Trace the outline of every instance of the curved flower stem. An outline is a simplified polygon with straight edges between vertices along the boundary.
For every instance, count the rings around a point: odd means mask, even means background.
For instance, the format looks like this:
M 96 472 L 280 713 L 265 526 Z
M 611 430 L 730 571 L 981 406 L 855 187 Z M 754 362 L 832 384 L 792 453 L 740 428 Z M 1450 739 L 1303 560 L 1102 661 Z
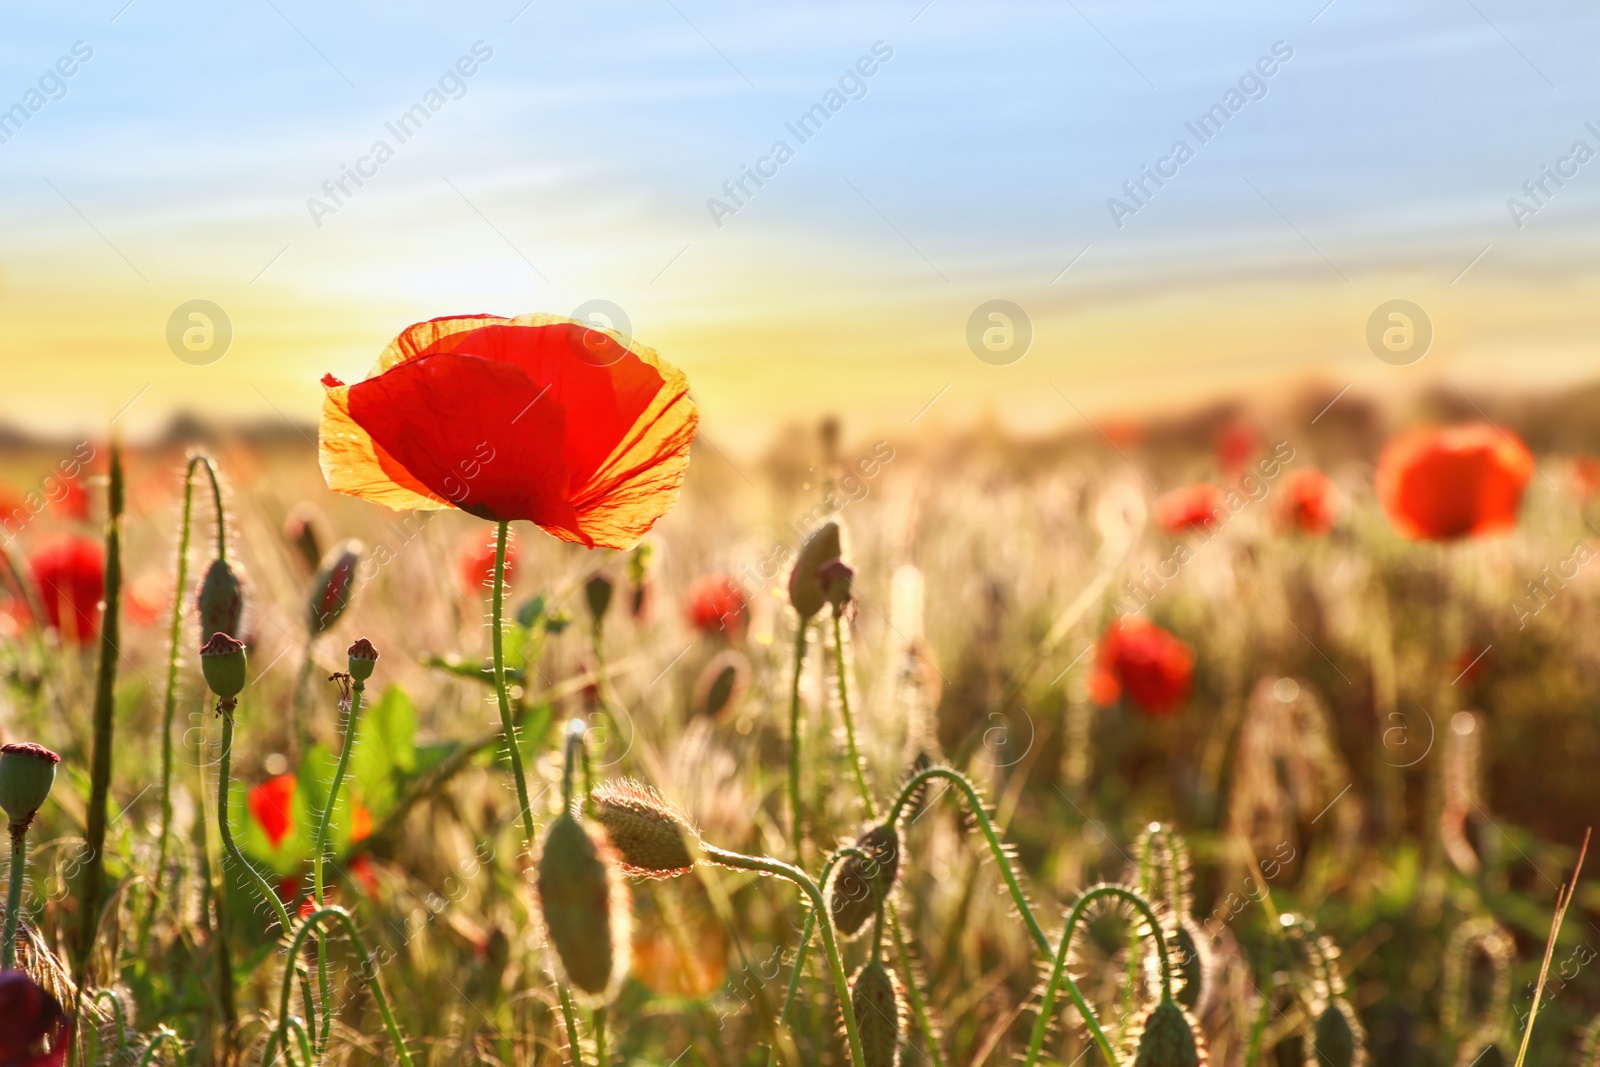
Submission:
M 868 818 L 876 820 L 876 808 L 866 780 L 864 766 L 858 749 L 849 697 L 849 688 L 843 634 L 842 611 L 834 611 L 833 628 L 837 680 L 841 713 L 845 729 L 848 757 Z
M 799 943 L 782 1007 L 777 1022 L 780 1027 L 786 1025 L 789 1014 L 796 997 L 799 980 L 804 971 L 809 949 L 809 944 L 814 930 L 817 911 L 808 908 L 805 918 Z M 873 858 L 861 849 L 846 846 L 831 855 L 824 864 L 818 884 L 825 887 L 835 865 L 847 856 L 853 856 L 864 862 L 871 862 Z M 775 1048 L 769 1048 L 768 1067 L 773 1067 L 776 1055 Z
M 285 906 L 271 886 L 252 863 L 246 859 L 233 839 L 229 818 L 229 796 L 231 773 L 231 754 L 234 724 L 232 710 L 222 712 L 223 725 L 219 761 L 219 774 L 217 790 L 217 817 L 220 840 L 228 857 L 245 871 L 249 879 L 274 911 L 280 925 L 280 938 L 292 928 L 290 916 Z M 222 1003 L 234 1004 L 232 969 L 228 966 L 218 968 Z M 302 997 L 308 1013 L 315 1011 L 308 976 L 302 976 Z M 291 954 L 285 964 L 285 983 L 296 970 L 295 956 Z M 217 935 L 225 944 L 227 934 L 226 927 L 219 921 Z M 219 893 L 225 895 L 227 890 L 226 874 L 220 880 Z
M 7 901 L 4 920 L 3 950 L 0 950 L 0 970 L 14 969 L 21 905 L 25 874 L 26 825 L 12 824 L 10 828 L 11 840 L 11 852 Z
M 163 1024 L 157 1029 L 137 1063 L 137 1067 L 150 1067 L 154 1062 L 154 1056 L 164 1043 L 172 1045 L 176 1049 L 181 1050 L 181 1042 L 177 1033 Z
M 793 679 L 791 689 L 790 713 L 789 788 L 795 863 L 803 863 L 803 827 L 800 779 L 801 763 L 801 700 L 800 695 L 801 677 L 804 665 L 809 620 L 801 618 L 798 622 L 796 636 Z
M 333 814 L 355 742 L 364 692 L 364 681 L 354 680 L 351 687 L 350 705 L 343 742 L 328 795 L 317 827 L 313 856 L 313 900 L 318 907 L 324 904 L 325 870 L 327 859 L 327 838 Z M 320 1034 L 315 1046 L 319 1054 L 325 1052 L 330 1035 L 333 1010 L 325 938 L 319 936 L 317 940 L 317 956 L 319 987 L 322 1015 Z
M 949 767 L 932 767 L 917 773 L 909 779 L 889 809 L 887 822 L 898 824 L 924 783 L 935 778 L 945 779 L 963 794 L 969 809 L 983 834 L 1015 904 L 1035 944 L 1043 956 L 1049 958 L 1052 951 L 1047 937 L 1034 916 L 997 832 L 975 788 L 963 774 Z M 1060 981 L 1083 1018 L 1092 1038 L 1108 1064 L 1118 1063 L 1110 1041 L 1079 987 L 1069 974 L 1063 971 Z
M 516 724 L 512 713 L 505 675 L 503 644 L 503 611 L 506 555 L 509 523 L 501 520 L 497 525 L 496 553 L 493 583 L 491 618 L 492 646 L 495 687 L 505 743 L 511 764 L 520 807 L 520 814 L 525 836 L 525 847 L 531 846 L 535 838 L 535 829 L 523 763 L 517 739 Z
M 799 868 L 775 859 L 749 856 L 731 852 L 703 843 L 702 849 L 707 859 L 722 866 L 776 876 L 792 882 L 806 894 L 816 914 L 822 915 L 817 925 L 821 932 L 824 949 L 828 957 L 844 1023 L 852 1064 L 861 1067 L 866 1063 L 851 1003 L 851 993 L 838 948 L 831 918 L 826 912 L 826 904 L 816 883 Z
M 1066 963 L 1074 933 L 1088 906 L 1102 897 L 1113 896 L 1131 904 L 1149 926 L 1149 936 L 1155 940 L 1159 957 L 1163 1000 L 1171 1000 L 1173 995 L 1171 966 L 1167 947 L 1162 936 L 1159 923 L 1150 905 L 1138 894 L 1124 887 L 1115 885 L 1100 885 L 1083 893 L 1075 904 L 1066 922 L 1050 975 L 1045 986 L 1023 1067 L 1035 1067 L 1053 1014 L 1057 990 L 1067 980 Z M 1108 1064 L 1117 1062 L 1108 1049 L 1102 1046 L 1102 1053 L 1108 1057 Z
M 320 928 L 325 920 L 336 919 L 359 956 L 361 974 L 371 993 L 399 1062 L 407 1067 L 413 1067 L 413 1063 L 379 980 L 365 942 L 349 913 L 337 906 L 323 906 L 312 912 L 296 931 L 289 947 L 290 959 L 296 957 L 314 928 Z M 286 969 L 281 986 L 278 1025 L 269 1038 L 263 1052 L 262 1065 L 273 1063 L 272 1056 L 286 1031 L 290 1028 L 289 1005 L 291 990 L 291 973 Z
M 903 974 L 902 978 L 913 1013 L 923 1037 L 925 1051 L 934 1067 L 945 1067 L 943 1056 L 923 998 L 918 983 L 907 941 L 896 910 L 892 901 L 886 904 L 891 934 Z

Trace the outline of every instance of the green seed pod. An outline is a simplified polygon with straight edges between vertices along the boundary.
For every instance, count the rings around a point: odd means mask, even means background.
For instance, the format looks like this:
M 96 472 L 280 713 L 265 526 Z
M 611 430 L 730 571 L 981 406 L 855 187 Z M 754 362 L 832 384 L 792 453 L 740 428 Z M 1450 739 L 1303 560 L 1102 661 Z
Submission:
M 202 647 L 200 655 L 202 670 L 208 686 L 220 699 L 220 707 L 230 709 L 236 705 L 236 698 L 246 684 L 247 661 L 243 643 L 225 633 L 212 634 L 211 639 Z
M 1173 1000 L 1163 999 L 1145 1014 L 1132 1063 L 1133 1067 L 1201 1067 L 1209 1062 L 1203 1039 L 1187 1012 Z
M 792 606 L 802 619 L 808 620 L 817 614 L 829 601 L 827 588 L 823 585 L 822 567 L 842 555 L 840 526 L 830 521 L 819 528 L 809 536 L 800 549 L 789 579 L 789 593 Z
M 243 608 L 243 590 L 241 580 L 227 561 L 219 558 L 210 563 L 197 595 L 197 607 L 200 623 L 200 637 L 203 644 L 215 633 L 239 634 Z
M 594 624 L 597 628 L 603 621 L 612 601 L 614 590 L 614 583 L 602 574 L 595 574 L 585 583 L 584 592 L 587 606 Z
M 627 973 L 630 938 L 629 898 L 605 842 L 566 811 L 549 824 L 539 859 L 536 888 L 545 929 L 568 983 L 591 1003 L 605 1003 L 614 997 Z
M 364 547 L 360 541 L 349 540 L 334 548 L 325 558 L 321 568 L 313 581 L 311 597 L 308 606 L 308 624 L 312 635 L 321 634 L 333 626 L 348 607 L 353 593 L 357 569 Z
M 35 743 L 10 743 L 0 747 L 0 809 L 7 814 L 11 826 L 26 828 L 49 795 L 60 759 L 59 755 Z
M 847 856 L 836 865 L 826 888 L 829 910 L 839 934 L 848 939 L 857 936 L 875 915 L 895 884 L 899 862 L 899 835 L 894 825 L 886 824 L 868 829 L 853 845 L 871 858 L 864 860 L 853 855 Z
M 608 840 L 617 853 L 621 867 L 629 875 L 657 878 L 672 877 L 687 873 L 695 865 L 689 842 L 699 837 L 680 811 L 660 797 L 656 791 L 630 779 L 605 781 L 590 793 L 590 810 L 593 818 L 605 828 Z
M 354 681 L 364 682 L 371 678 L 379 653 L 366 637 L 360 637 L 347 648 L 348 664 L 348 672 Z
M 860 968 L 851 979 L 851 1006 L 862 1047 L 863 1067 L 897 1067 L 900 1061 L 900 1047 L 906 1036 L 906 1011 L 902 988 L 894 972 L 877 960 L 872 960 Z
M 1334 998 L 1315 1020 L 1310 1048 L 1307 1054 L 1307 1064 L 1322 1067 L 1356 1067 L 1365 1060 L 1359 1022 L 1349 1004 L 1341 998 Z

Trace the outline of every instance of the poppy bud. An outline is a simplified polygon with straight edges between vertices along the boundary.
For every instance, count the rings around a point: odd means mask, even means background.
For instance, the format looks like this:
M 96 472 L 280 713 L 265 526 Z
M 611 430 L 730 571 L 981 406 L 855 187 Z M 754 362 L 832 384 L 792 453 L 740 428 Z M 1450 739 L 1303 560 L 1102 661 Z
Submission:
M 875 959 L 860 967 L 851 980 L 851 1006 L 862 1048 L 863 1067 L 897 1067 L 900 1061 L 900 1047 L 906 1033 L 906 1013 L 902 988 L 894 973 L 881 962 Z
M 591 815 L 606 831 L 608 840 L 618 854 L 622 870 L 631 875 L 655 878 L 671 877 L 687 873 L 695 863 L 688 842 L 699 838 L 685 816 L 652 789 L 630 780 L 604 782 L 591 792 Z
M 842 556 L 839 524 L 830 521 L 814 531 L 801 547 L 789 580 L 789 591 L 791 603 L 801 618 L 807 620 L 816 615 L 829 600 L 820 572 L 824 565 Z
M 566 811 L 549 824 L 538 863 L 536 888 L 545 929 L 569 984 L 601 1004 L 614 996 L 627 972 L 630 931 L 629 898 L 606 844 Z
M 1131 1067 L 1197 1067 L 1208 1062 L 1202 1043 L 1189 1016 L 1176 1002 L 1164 998 L 1145 1015 Z
M 218 558 L 212 561 L 204 577 L 197 596 L 197 607 L 199 615 L 202 641 L 208 641 L 214 633 L 234 634 L 239 633 L 243 607 L 242 584 L 236 572 L 226 560 Z
M 360 637 L 347 649 L 348 661 L 348 673 L 355 682 L 364 682 L 371 678 L 379 653 L 366 637 Z
M 322 557 L 321 537 L 319 532 L 320 516 L 315 506 L 303 500 L 292 508 L 285 520 L 283 531 L 285 539 L 310 570 L 316 570 Z
M 0 809 L 5 811 L 12 827 L 26 827 L 47 798 L 52 787 L 60 755 L 35 743 L 11 743 L 0 747 Z
M 208 686 L 220 699 L 220 706 L 227 708 L 235 707 L 237 695 L 242 691 L 246 682 L 246 657 L 244 644 L 225 633 L 218 632 L 213 634 L 208 642 L 202 647 L 200 655 L 202 670 Z
M 875 915 L 896 881 L 899 861 L 899 834 L 891 823 L 869 828 L 853 845 L 866 854 L 867 859 L 849 854 L 837 864 L 827 886 L 829 909 L 837 929 L 845 938 L 853 938 L 865 928 L 867 921 Z
M 313 583 L 308 615 L 310 631 L 313 635 L 323 633 L 334 625 L 349 605 L 354 587 L 356 572 L 364 546 L 357 540 L 348 540 L 330 551 Z
M 8 1024 L 0 1035 L 0 1064 L 55 1064 L 64 1062 L 73 1027 L 57 999 L 21 970 L 0 971 L 0 1019 Z
M 614 584 L 602 574 L 596 574 L 587 581 L 584 588 L 585 599 L 594 624 L 598 627 L 602 622 L 609 608 L 613 596 Z
M 749 660 L 736 649 L 726 649 L 707 663 L 696 682 L 691 704 L 695 712 L 714 719 L 719 719 L 738 706 L 748 689 L 751 671 Z
M 1353 1009 L 1341 998 L 1332 999 L 1315 1021 L 1310 1059 L 1330 1067 L 1352 1067 L 1365 1062 L 1364 1044 L 1360 1035 L 1360 1023 L 1354 1018 Z M 1481 1060 L 1482 1067 L 1489 1067 L 1490 1059 Z
M 849 603 L 854 570 L 840 559 L 836 558 L 827 562 L 819 569 L 818 576 L 827 601 L 833 608 L 835 615 L 840 614 Z

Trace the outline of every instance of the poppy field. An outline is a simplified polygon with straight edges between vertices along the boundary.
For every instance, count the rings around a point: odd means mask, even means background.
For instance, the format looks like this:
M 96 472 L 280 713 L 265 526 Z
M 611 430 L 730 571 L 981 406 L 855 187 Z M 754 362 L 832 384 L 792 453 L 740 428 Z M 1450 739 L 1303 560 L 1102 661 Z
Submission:
M 1596 641 L 1600 442 L 1574 406 L 1420 400 L 1390 405 L 1342 392 L 1017 438 L 993 430 L 877 436 L 833 420 L 780 433 L 763 455 L 730 455 L 707 441 L 688 376 L 638 339 L 553 315 L 429 319 L 401 330 L 360 381 L 326 375 L 316 431 L 179 428 L 159 440 L 19 443 L 0 457 L 0 803 L 9 827 L 0 1011 L 0 1065 L 133 1064 L 682 1065 L 1294 1067 L 1600 1064 L 1600 887 L 1583 861 L 1600 794 L 1600 654 Z

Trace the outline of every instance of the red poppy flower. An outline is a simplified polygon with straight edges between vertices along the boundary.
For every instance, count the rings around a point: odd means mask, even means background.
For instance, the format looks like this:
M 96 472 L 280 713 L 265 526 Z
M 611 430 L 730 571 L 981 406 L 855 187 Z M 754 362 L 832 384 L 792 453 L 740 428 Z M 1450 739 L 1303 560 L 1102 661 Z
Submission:
M 683 480 L 698 419 L 685 376 L 653 351 L 612 332 L 553 316 L 539 315 L 509 319 L 487 316 L 446 317 L 412 325 L 389 345 L 366 380 L 349 386 L 326 375 L 319 458 L 329 488 L 398 509 L 456 508 L 491 521 L 530 520 L 559 539 L 595 546 L 630 549 L 674 503 Z
M 62 492 L 57 505 L 68 518 L 82 521 L 90 518 L 90 507 L 89 496 L 76 476 L 64 476 L 61 480 Z
M 470 594 L 482 595 L 478 591 L 492 583 L 496 557 L 496 540 L 492 533 L 487 536 L 479 532 L 470 535 L 461 542 L 458 558 L 458 572 L 462 589 Z M 512 584 L 517 552 L 517 541 L 513 538 L 508 538 L 505 563 L 505 581 L 508 588 Z
M 0 1067 L 60 1067 L 64 1062 L 71 1043 L 72 1026 L 58 1001 L 22 970 L 7 970 L 0 973 L 0 1031 Z
M 1231 476 L 1240 473 L 1260 448 L 1260 440 L 1252 425 L 1242 420 L 1231 420 L 1218 431 L 1215 442 L 1215 450 L 1220 469 Z
M 1534 471 L 1533 457 L 1517 437 L 1488 424 L 1472 424 L 1444 429 L 1418 428 L 1390 441 L 1380 457 L 1376 478 L 1377 494 L 1395 529 L 1405 538 L 1441 541 L 1506 532 L 1515 526 L 1524 490 Z
M 1163 715 L 1177 710 L 1187 701 L 1192 683 L 1193 657 L 1189 648 L 1183 641 L 1141 616 L 1125 615 L 1114 621 L 1102 636 L 1089 686 L 1090 697 L 1097 705 L 1110 706 L 1125 694 L 1139 710 L 1151 715 Z
M 1281 517 L 1284 527 L 1312 536 L 1324 536 L 1331 530 L 1339 499 L 1338 490 L 1327 476 L 1315 468 L 1304 468 L 1294 471 L 1287 479 Z
M 1584 500 L 1600 495 L 1600 458 L 1592 455 L 1577 455 L 1571 460 L 1570 477 L 1574 491 Z
M 97 636 L 101 601 L 104 590 L 104 550 L 99 541 L 89 538 L 72 536 L 55 539 L 40 545 L 30 556 L 30 566 L 41 597 L 48 625 L 62 634 L 65 639 L 83 643 Z
M 692 625 L 703 634 L 713 634 L 725 631 L 732 636 L 742 635 L 748 624 L 747 602 L 735 579 L 725 574 L 712 574 L 701 577 L 691 586 L 688 596 L 688 616 Z
M 296 776 L 290 772 L 272 778 L 250 790 L 247 799 L 247 806 L 251 817 L 265 834 L 272 848 L 277 849 L 293 827 L 293 799 L 296 788 Z
M 1154 520 L 1167 534 L 1177 534 L 1192 530 L 1209 529 L 1216 524 L 1218 515 L 1227 515 L 1222 491 L 1214 485 L 1207 483 L 1199 483 L 1167 492 L 1156 500 L 1154 507 Z

